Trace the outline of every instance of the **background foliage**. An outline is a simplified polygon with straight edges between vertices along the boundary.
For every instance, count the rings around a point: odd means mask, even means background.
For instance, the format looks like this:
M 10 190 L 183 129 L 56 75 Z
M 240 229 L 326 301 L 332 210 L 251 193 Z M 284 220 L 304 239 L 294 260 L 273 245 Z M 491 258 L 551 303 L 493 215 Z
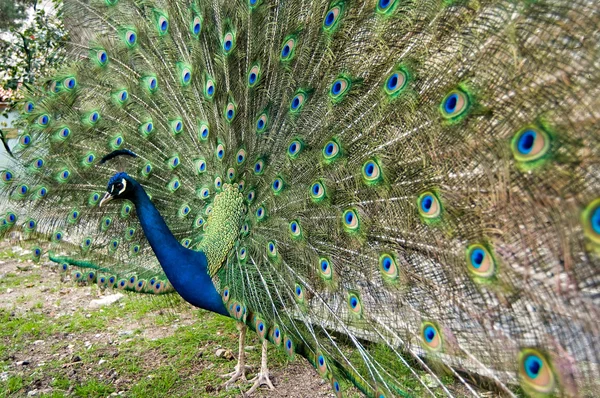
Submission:
M 19 0 L 10 4 L 3 2 L 0 11 L 4 17 L 0 25 L 0 86 L 5 89 L 10 89 L 14 92 L 9 100 L 12 104 L 22 95 L 17 90 L 20 86 L 31 86 L 43 76 L 50 74 L 59 66 L 63 59 L 65 53 L 63 45 L 68 40 L 68 34 L 64 27 L 62 19 L 62 0 L 53 0 L 42 5 L 34 0 Z M 32 7 L 33 19 L 28 19 L 26 11 L 27 7 Z

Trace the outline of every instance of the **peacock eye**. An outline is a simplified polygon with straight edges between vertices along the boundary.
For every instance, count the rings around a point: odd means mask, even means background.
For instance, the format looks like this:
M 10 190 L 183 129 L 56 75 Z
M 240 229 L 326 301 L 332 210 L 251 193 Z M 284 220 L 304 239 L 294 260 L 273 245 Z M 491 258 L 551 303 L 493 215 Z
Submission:
M 396 2 L 395 0 L 379 0 L 377 6 L 377 12 L 383 14 L 388 14 L 392 12 L 395 7 L 394 6 Z
M 454 120 L 461 119 L 461 116 L 466 115 L 471 105 L 469 96 L 463 91 L 459 89 L 456 89 L 447 94 L 440 106 L 440 109 L 443 117 L 448 120 Z
M 287 61 L 291 60 L 294 56 L 294 50 L 296 45 L 296 41 L 294 37 L 288 37 L 284 42 L 281 49 L 280 58 L 281 61 Z
M 332 84 L 330 88 L 329 95 L 333 102 L 336 103 L 342 100 L 351 88 L 351 80 L 343 76 L 336 79 Z
M 327 13 L 324 20 L 323 25 L 324 30 L 329 31 L 333 30 L 336 26 L 339 19 L 340 15 L 342 12 L 342 8 L 339 6 L 335 6 L 327 12 Z

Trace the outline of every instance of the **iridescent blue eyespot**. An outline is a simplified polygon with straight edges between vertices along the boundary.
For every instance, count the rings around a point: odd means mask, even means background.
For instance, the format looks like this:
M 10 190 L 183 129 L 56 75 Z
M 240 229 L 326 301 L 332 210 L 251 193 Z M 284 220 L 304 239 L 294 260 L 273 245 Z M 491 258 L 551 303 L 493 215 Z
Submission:
M 231 32 L 229 32 L 224 36 L 223 41 L 223 49 L 226 54 L 227 54 L 233 50 L 235 37 L 234 36 Z
M 76 79 L 73 77 L 68 77 L 70 78 L 66 78 L 63 83 L 64 87 L 65 87 L 69 90 L 71 90 L 75 88 L 76 84 Z
M 258 159 L 260 160 L 257 160 L 254 166 L 254 174 L 259 175 L 263 173 L 264 169 L 264 163 L 262 159 Z
M 192 35 L 197 36 L 200 34 L 201 28 L 201 24 L 202 22 L 200 17 L 199 16 L 195 16 L 192 21 L 191 26 Z
M 339 81 L 334 82 L 334 83 L 331 90 L 332 94 L 337 95 L 342 92 L 342 82 L 338 80 Z
M 360 225 L 359 218 L 357 212 L 353 209 L 349 209 L 343 212 L 343 224 L 345 229 L 349 232 L 353 232 L 358 230 Z
M 396 7 L 395 6 L 397 0 L 379 0 L 377 3 L 377 12 L 381 14 L 391 14 L 392 12 Z
M 442 339 L 439 333 L 437 327 L 433 323 L 429 322 L 423 322 L 421 328 L 421 332 L 422 340 L 425 346 L 429 349 L 433 351 L 437 351 L 441 350 L 442 346 Z
M 402 69 L 395 71 L 391 74 L 388 77 L 385 84 L 385 91 L 390 97 L 395 98 L 406 88 L 409 80 L 409 75 L 407 71 L 402 68 Z
M 351 82 L 349 78 L 343 76 L 336 79 L 331 86 L 329 94 L 330 97 L 333 102 L 336 103 L 340 102 L 345 96 L 350 89 L 351 85 Z
M 521 384 L 531 396 L 552 396 L 556 386 L 555 377 L 551 364 L 547 357 L 536 349 L 530 348 L 521 349 L 519 356 L 519 375 L 521 380 Z
M 431 326 L 427 326 L 424 331 L 423 333 L 426 341 L 430 343 L 431 342 L 432 342 L 436 335 L 436 333 L 435 329 Z
M 131 30 L 130 30 L 126 32 L 126 39 L 129 46 L 132 46 L 136 44 L 137 37 L 136 33 Z
M 31 142 L 31 137 L 29 134 L 24 134 L 21 138 L 20 140 L 20 144 L 24 147 L 28 146 Z
M 362 305 L 357 293 L 353 292 L 348 292 L 347 295 L 347 304 L 349 309 L 353 315 L 357 316 L 361 316 L 362 314 Z
M 0 175 L 2 182 L 8 182 L 12 181 L 13 177 L 13 173 L 12 172 L 8 170 L 5 170 L 0 172 Z
M 97 111 L 93 111 L 89 116 L 89 121 L 92 123 L 96 123 L 99 119 L 99 113 Z
M 332 140 L 328 142 L 327 142 L 324 147 L 322 151 L 323 156 L 326 163 L 330 163 L 332 162 L 339 157 L 341 153 L 339 144 L 336 140 Z
M 466 115 L 471 105 L 470 97 L 463 91 L 458 89 L 452 91 L 446 96 L 442 102 L 440 109 L 443 117 L 448 120 L 452 121 L 462 119 L 461 116 Z
M 326 197 L 326 193 L 324 185 L 319 181 L 313 183 L 310 189 L 310 193 L 311 199 L 315 202 L 319 202 L 322 200 Z
M 327 26 L 331 26 L 333 23 L 335 19 L 335 15 L 334 15 L 333 11 L 329 11 L 326 16 L 325 21 L 325 25 Z
M 426 192 L 421 194 L 417 200 L 417 203 L 419 207 L 419 213 L 423 218 L 431 220 L 436 219 L 440 217 L 442 211 L 442 207 L 441 203 L 435 194 L 431 192 Z
M 298 155 L 302 149 L 302 143 L 298 140 L 294 140 L 289 144 L 288 149 L 288 156 L 293 159 L 295 159 Z
M 161 19 L 159 22 L 159 27 L 162 33 L 166 32 L 168 27 L 168 23 L 166 19 Z M 160 17 L 163 18 L 165 17 Z
M 224 149 L 225 151 L 223 144 L 218 144 L 216 150 L 216 154 L 218 159 L 221 160 L 223 159 L 224 153 Z

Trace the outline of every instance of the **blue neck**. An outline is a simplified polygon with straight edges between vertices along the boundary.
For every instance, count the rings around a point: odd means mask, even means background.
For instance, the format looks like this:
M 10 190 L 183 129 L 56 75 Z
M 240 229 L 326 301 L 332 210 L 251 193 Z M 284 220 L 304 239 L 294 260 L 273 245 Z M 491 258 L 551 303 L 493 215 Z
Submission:
M 136 182 L 132 200 L 136 207 L 136 212 L 145 235 L 170 282 L 178 293 L 188 302 L 197 307 L 224 315 L 229 316 L 220 295 L 216 290 L 208 273 L 208 261 L 206 256 L 203 252 L 190 250 L 182 246 L 172 234 L 159 212 L 153 204 L 141 185 Z

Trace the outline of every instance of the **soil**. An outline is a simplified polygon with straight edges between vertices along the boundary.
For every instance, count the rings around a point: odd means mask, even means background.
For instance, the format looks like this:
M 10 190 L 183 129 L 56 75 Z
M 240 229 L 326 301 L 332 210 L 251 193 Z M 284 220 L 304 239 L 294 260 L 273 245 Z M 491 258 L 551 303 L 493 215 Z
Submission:
M 116 391 L 110 395 L 128 396 L 127 387 L 137 381 L 123 379 L 105 367 L 83 362 L 76 353 L 87 347 L 95 346 L 99 359 L 96 363 L 100 365 L 119 356 L 119 344 L 123 341 L 128 341 L 127 334 L 137 330 L 142 331 L 134 336 L 141 343 L 169 336 L 178 327 L 199 321 L 194 309 L 186 304 L 181 304 L 177 309 L 177 318 L 166 325 L 145 320 L 141 322 L 125 317 L 115 317 L 107 329 L 99 333 L 53 333 L 41 340 L 33 340 L 8 358 L 0 358 L 5 365 L 0 370 L 0 382 L 13 375 L 18 375 L 28 382 L 19 391 L 8 396 L 54 396 L 53 380 L 57 374 L 39 371 L 48 363 L 58 363 L 63 368 L 59 372 L 68 379 L 71 387 L 60 391 L 67 396 L 77 396 L 72 386 L 81 383 L 82 378 L 89 379 L 95 377 L 114 386 Z M 0 314 L 3 308 L 14 316 L 34 311 L 50 319 L 68 318 L 82 312 L 89 318 L 94 310 L 88 308 L 90 301 L 98 298 L 100 292 L 97 288 L 88 286 L 76 286 L 70 281 L 62 281 L 59 273 L 46 271 L 50 264 L 36 264 L 27 260 L 5 259 L 0 261 L 0 280 L 8 275 L 15 275 L 22 279 L 20 285 L 0 290 Z M 298 359 L 284 366 L 270 369 L 270 378 L 276 389 L 272 391 L 262 388 L 253 396 L 264 397 L 282 397 L 333 396 L 330 384 L 323 380 L 306 360 Z M 219 386 L 206 386 L 206 392 L 198 396 L 212 396 L 223 388 Z M 200 354 L 196 369 L 191 369 L 189 373 L 201 372 L 207 366 Z M 144 377 L 151 377 L 153 368 L 149 367 Z M 218 348 L 209 344 L 204 350 L 213 350 Z M 231 368 L 236 363 L 232 357 Z M 105 294 L 115 294 L 113 290 Z M 257 371 L 252 370 L 250 377 Z

